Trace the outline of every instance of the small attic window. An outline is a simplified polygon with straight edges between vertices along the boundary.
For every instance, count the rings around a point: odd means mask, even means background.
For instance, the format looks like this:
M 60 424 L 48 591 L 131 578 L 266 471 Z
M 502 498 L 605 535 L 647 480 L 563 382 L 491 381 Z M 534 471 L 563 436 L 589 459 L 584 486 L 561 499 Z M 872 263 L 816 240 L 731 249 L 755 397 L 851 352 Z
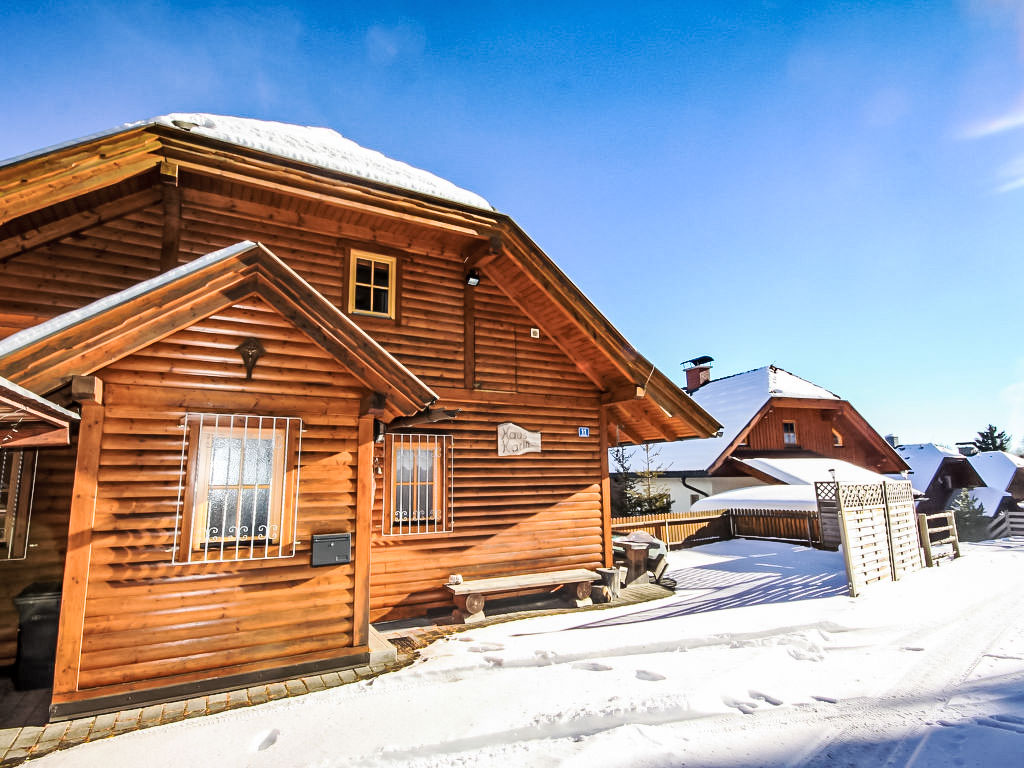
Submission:
M 832 435 L 832 443 L 834 447 L 843 447 L 844 443 L 842 434 L 838 430 L 833 428 L 831 431 Z
M 388 318 L 395 318 L 395 285 L 396 259 L 393 257 L 352 250 L 350 261 L 349 288 L 349 312 Z
M 783 421 L 783 442 L 786 447 L 794 447 L 798 445 L 796 426 L 795 421 Z

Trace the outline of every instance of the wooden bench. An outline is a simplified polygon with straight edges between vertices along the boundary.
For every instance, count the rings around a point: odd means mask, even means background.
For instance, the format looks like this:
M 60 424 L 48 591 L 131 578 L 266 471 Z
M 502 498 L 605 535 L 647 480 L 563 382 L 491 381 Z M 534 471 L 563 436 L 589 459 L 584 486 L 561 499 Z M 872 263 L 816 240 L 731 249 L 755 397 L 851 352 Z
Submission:
M 465 581 L 459 584 L 445 584 L 445 588 L 451 592 L 456 606 L 453 616 L 457 622 L 470 623 L 481 621 L 485 618 L 483 610 L 487 595 L 562 586 L 566 586 L 570 603 L 576 607 L 580 607 L 591 604 L 590 596 L 593 582 L 602 578 L 596 572 L 581 568 L 553 572 L 535 573 L 480 579 Z

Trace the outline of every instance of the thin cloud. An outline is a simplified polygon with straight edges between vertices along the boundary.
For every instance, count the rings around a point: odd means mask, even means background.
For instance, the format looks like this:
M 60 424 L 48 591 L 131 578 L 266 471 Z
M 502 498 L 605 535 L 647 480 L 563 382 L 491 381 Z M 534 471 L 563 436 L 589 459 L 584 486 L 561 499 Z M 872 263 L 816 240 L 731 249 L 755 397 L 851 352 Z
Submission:
M 1024 106 L 1014 111 L 999 117 L 975 124 L 965 129 L 962 135 L 964 139 L 977 139 L 999 134 L 1018 129 L 1024 127 Z

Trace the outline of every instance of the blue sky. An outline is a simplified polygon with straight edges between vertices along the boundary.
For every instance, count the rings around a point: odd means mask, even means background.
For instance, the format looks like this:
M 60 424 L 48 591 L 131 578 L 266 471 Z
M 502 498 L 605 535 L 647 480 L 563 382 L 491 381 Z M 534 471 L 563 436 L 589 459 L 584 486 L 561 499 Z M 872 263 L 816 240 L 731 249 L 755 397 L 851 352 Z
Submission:
M 201 111 L 332 127 L 351 139 L 477 191 L 515 219 L 647 357 L 677 379 L 681 360 L 710 353 L 718 376 L 774 363 L 849 398 L 880 432 L 894 432 L 907 442 L 969 440 L 990 421 L 1024 439 L 1024 349 L 1018 340 L 1024 262 L 1018 254 L 1024 233 L 1024 7 L 1020 2 L 960 3 L 585 3 L 558 6 L 547 3 L 342 3 L 42 3 L 5 6 L 0 21 L 6 33 L 0 107 L 0 156 L 7 157 L 129 121 L 176 111 Z

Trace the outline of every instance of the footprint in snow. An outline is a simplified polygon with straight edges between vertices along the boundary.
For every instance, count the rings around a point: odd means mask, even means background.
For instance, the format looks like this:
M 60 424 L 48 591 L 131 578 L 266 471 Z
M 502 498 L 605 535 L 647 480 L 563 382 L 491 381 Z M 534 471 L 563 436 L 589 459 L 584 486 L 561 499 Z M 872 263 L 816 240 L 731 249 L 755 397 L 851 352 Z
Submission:
M 611 667 L 595 662 L 579 662 L 572 665 L 572 668 L 587 671 L 608 671 L 612 669 Z
M 475 642 L 475 639 L 471 636 L 465 635 L 461 635 L 456 639 L 460 642 Z
M 549 665 L 554 663 L 555 654 L 553 652 L 545 650 L 535 650 L 534 655 L 536 660 L 539 665 Z
M 733 699 L 729 697 L 723 697 L 722 700 L 726 705 L 737 709 L 744 714 L 753 714 L 758 706 L 756 702 L 752 701 L 747 702 Z
M 920 652 L 926 650 L 922 647 L 914 646 L 905 646 L 901 650 L 916 652 Z
M 255 751 L 263 751 L 269 748 L 275 744 L 280 734 L 279 729 L 273 729 L 265 734 L 263 738 L 256 743 Z
M 636 671 L 635 676 L 638 679 L 646 681 L 653 681 L 651 682 L 666 680 L 665 676 L 655 672 L 640 669 Z
M 825 703 L 834 704 L 838 704 L 838 699 L 832 697 L 826 696 L 817 695 L 813 695 L 810 697 L 814 700 Z
M 485 656 L 483 660 L 487 663 L 493 667 L 502 667 L 504 664 L 504 660 L 498 657 L 490 656 Z
M 753 699 L 758 699 L 774 706 L 779 706 L 784 703 L 781 699 L 755 690 L 749 690 L 748 695 Z
M 482 643 L 468 649 L 469 652 L 478 653 L 483 653 L 504 650 L 504 645 L 500 643 Z

